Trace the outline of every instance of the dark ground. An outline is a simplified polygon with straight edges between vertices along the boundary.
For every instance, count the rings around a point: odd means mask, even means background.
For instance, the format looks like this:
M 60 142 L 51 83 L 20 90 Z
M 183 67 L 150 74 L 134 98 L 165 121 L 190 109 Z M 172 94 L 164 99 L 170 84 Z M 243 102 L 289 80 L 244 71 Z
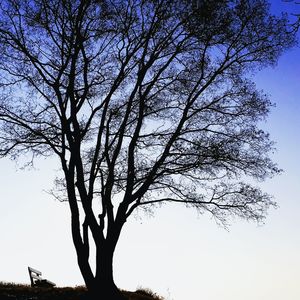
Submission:
M 85 296 L 86 292 L 86 288 L 81 286 L 73 288 L 69 287 L 59 288 L 60 287 L 48 288 L 43 288 L 35 287 L 33 288 L 29 285 L 18 284 L 10 283 L 0 283 L 0 300 L 82 300 Z M 139 289 L 134 292 L 123 291 L 124 295 L 128 296 L 128 300 L 164 300 L 164 299 L 148 289 Z

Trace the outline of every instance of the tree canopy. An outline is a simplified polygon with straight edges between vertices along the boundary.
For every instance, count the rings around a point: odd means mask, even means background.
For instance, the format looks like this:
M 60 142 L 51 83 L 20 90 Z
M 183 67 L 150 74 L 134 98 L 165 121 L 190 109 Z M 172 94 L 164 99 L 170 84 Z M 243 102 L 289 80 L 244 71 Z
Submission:
M 266 118 L 272 104 L 267 96 L 256 88 L 249 75 L 262 68 L 276 63 L 280 54 L 295 43 L 295 33 L 284 16 L 278 17 L 270 15 L 268 2 L 261 0 L 218 1 L 122 0 L 99 1 L 65 0 L 3 0 L 0 5 L 0 155 L 14 158 L 29 153 L 32 157 L 56 155 L 61 163 L 63 177 L 59 182 L 64 198 L 69 202 L 72 215 L 72 232 L 80 268 L 87 284 L 104 277 L 102 270 L 108 268 L 99 257 L 113 252 L 126 219 L 137 209 L 147 209 L 162 203 L 175 202 L 197 209 L 200 213 L 208 212 L 225 226 L 229 216 L 235 215 L 248 220 L 262 221 L 269 207 L 275 205 L 270 196 L 251 183 L 255 180 L 263 180 L 281 171 L 269 157 L 274 146 L 267 133 L 259 128 L 260 122 Z M 89 231 L 97 246 L 97 270 L 94 275 L 89 266 Z M 85 218 L 80 218 L 81 207 Z

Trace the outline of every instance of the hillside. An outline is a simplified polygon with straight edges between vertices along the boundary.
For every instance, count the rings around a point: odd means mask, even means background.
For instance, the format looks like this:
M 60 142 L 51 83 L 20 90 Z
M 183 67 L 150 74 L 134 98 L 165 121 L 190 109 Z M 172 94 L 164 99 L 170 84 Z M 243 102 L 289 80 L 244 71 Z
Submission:
M 0 300 L 82 300 L 86 292 L 86 288 L 81 286 L 75 287 L 76 288 L 69 287 L 59 288 L 61 287 L 49 288 L 39 288 L 37 287 L 33 288 L 29 285 L 18 284 L 12 283 L 8 283 L 0 282 Z M 134 292 L 123 291 L 128 298 L 128 300 L 164 300 L 163 298 L 157 295 L 148 289 L 139 289 Z

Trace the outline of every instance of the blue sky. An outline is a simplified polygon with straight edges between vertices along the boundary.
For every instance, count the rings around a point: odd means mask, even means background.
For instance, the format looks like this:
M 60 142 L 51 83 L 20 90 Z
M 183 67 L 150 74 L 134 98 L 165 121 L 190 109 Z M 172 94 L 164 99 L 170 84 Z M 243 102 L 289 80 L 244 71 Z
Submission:
M 300 236 L 298 232 L 300 228 L 300 163 L 299 159 L 300 139 L 300 48 L 294 48 L 283 55 L 276 67 L 266 69 L 255 76 L 256 85 L 269 94 L 276 105 L 263 127 L 267 129 L 276 143 L 277 150 L 274 154 L 274 159 L 284 171 L 282 175 L 262 183 L 264 190 L 274 195 L 279 206 L 278 210 L 271 210 L 264 226 L 260 226 L 238 220 L 233 221 L 229 231 L 219 228 L 208 215 L 198 216 L 196 212 L 177 206 L 165 206 L 156 212 L 154 217 L 137 216 L 127 223 L 116 251 L 115 264 L 115 276 L 117 285 L 123 289 L 134 290 L 139 286 L 148 287 L 170 300 L 202 299 L 209 300 L 300 300 Z M 26 269 L 28 265 L 41 270 L 45 277 L 61 286 L 83 284 L 77 264 L 71 238 L 68 205 L 56 201 L 44 191 L 52 187 L 57 167 L 54 159 L 41 160 L 36 163 L 36 170 L 26 171 L 19 170 L 15 163 L 2 158 L 0 162 L 0 234 L 1 238 L 0 259 L 0 280 L 22 283 L 29 283 L 29 277 Z M 272 2 L 274 11 L 296 8 L 279 0 Z

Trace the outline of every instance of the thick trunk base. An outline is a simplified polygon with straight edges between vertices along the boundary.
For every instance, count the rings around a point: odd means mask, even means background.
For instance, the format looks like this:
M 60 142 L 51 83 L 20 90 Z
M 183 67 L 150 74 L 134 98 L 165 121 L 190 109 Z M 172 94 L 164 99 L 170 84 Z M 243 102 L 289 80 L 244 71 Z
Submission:
M 94 289 L 90 289 L 87 294 L 84 300 L 128 300 L 128 298 L 124 296 L 122 292 L 113 284 L 105 284 L 107 285 L 102 285 L 97 287 Z

